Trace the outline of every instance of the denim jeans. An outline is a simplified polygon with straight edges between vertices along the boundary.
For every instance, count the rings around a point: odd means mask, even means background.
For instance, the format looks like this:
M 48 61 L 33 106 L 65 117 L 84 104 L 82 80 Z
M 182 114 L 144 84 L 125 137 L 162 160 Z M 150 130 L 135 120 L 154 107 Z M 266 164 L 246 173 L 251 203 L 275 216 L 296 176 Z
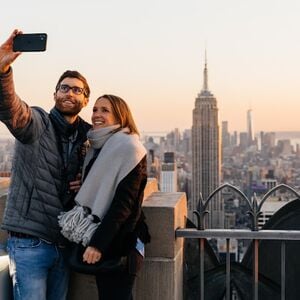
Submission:
M 13 283 L 14 300 L 62 300 L 66 299 L 69 277 L 69 271 L 67 266 L 65 265 L 62 250 L 54 244 L 48 242 L 37 238 L 30 238 L 8 237 L 7 248 L 9 256 L 9 268 Z

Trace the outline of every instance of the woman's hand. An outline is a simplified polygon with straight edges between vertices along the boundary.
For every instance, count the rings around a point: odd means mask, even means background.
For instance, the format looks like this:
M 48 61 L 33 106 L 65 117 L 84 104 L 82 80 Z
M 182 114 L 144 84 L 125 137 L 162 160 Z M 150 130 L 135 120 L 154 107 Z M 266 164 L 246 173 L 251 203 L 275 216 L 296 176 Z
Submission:
M 98 249 L 94 247 L 88 246 L 85 251 L 83 255 L 83 261 L 89 264 L 93 264 L 101 260 L 102 254 Z

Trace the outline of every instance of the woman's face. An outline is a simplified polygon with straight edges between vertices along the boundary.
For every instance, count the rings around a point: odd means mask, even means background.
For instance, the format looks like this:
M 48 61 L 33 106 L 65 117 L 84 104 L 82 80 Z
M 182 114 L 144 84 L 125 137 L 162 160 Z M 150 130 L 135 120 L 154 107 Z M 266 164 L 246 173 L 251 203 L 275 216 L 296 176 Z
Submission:
M 118 124 L 118 122 L 113 112 L 113 109 L 111 103 L 105 98 L 99 98 L 95 103 L 93 108 L 92 119 L 91 117 L 93 128 L 94 129 L 102 128 Z

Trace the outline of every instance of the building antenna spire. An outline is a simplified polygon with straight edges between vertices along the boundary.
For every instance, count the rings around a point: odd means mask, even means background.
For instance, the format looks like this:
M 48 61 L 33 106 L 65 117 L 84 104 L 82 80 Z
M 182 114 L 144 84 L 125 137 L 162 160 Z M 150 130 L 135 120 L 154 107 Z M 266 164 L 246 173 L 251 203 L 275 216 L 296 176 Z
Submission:
M 203 90 L 206 91 L 208 91 L 208 77 L 207 62 L 207 52 L 205 47 L 205 61 L 204 74 L 203 78 L 204 78 L 203 86 Z

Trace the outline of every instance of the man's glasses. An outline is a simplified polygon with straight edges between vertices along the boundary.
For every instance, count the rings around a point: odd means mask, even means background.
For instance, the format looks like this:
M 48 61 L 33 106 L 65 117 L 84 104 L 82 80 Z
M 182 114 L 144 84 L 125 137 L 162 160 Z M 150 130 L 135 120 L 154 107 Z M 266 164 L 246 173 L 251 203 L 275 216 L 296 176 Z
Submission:
M 59 87 L 59 91 L 63 93 L 68 93 L 71 89 L 72 91 L 75 95 L 80 95 L 84 93 L 85 95 L 85 89 L 80 87 L 74 86 L 72 87 L 66 84 L 61 84 Z

